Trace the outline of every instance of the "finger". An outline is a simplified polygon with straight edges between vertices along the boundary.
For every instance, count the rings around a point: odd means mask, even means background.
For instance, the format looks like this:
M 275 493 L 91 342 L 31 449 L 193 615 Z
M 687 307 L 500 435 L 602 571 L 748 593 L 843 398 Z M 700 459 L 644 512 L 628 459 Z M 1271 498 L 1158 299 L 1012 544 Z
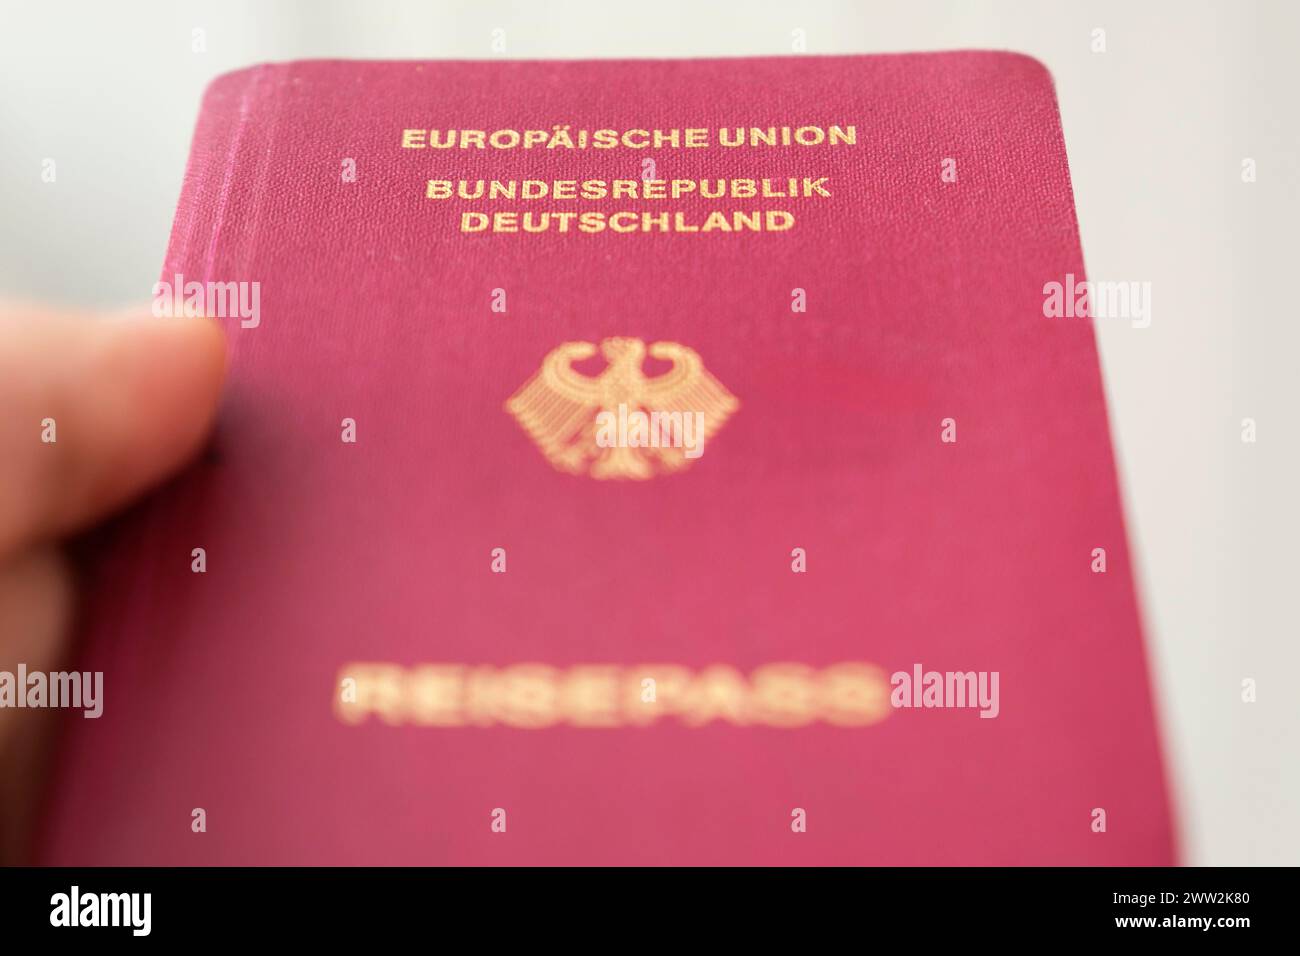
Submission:
M 69 533 L 107 514 L 166 477 L 196 452 L 213 422 L 224 368 L 224 339 L 216 323 L 201 318 L 155 318 L 150 315 L 86 316 L 13 309 L 0 313 L 0 558 L 25 544 Z

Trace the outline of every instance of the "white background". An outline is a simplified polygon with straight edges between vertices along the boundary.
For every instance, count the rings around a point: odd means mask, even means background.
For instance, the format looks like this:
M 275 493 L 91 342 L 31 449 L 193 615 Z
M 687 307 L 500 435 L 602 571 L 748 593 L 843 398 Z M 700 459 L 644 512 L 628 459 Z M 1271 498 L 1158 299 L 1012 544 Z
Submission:
M 1297 375 L 1296 231 L 1300 218 L 1296 90 L 1300 88 L 1300 3 L 1262 2 L 762 2 L 511 3 L 32 0 L 2 0 L 0 20 L 0 294 L 103 307 L 145 301 L 159 273 L 202 88 L 217 73 L 262 61 L 312 57 L 397 58 L 490 58 L 492 30 L 503 29 L 510 58 L 791 54 L 793 31 L 802 29 L 811 54 L 986 48 L 1017 50 L 1040 58 L 1056 76 L 1089 276 L 1153 283 L 1153 322 L 1147 329 L 1102 322 L 1099 336 L 1161 715 L 1186 863 L 1300 863 L 1300 700 L 1300 634 L 1293 611 L 1300 536 Z M 1244 185 L 1239 171 L 1246 156 L 1257 161 L 1258 182 Z M 1239 440 L 1243 417 L 1258 421 L 1257 444 Z M 1241 702 L 1242 679 L 1258 682 L 1258 702 Z M 41 182 L 42 160 L 57 161 L 57 184 Z M 1106 30 L 1106 53 L 1091 52 L 1094 28 Z M 206 53 L 191 50 L 193 29 L 205 30 Z M 1062 695 L 1105 692 L 1082 686 L 1061 688 Z

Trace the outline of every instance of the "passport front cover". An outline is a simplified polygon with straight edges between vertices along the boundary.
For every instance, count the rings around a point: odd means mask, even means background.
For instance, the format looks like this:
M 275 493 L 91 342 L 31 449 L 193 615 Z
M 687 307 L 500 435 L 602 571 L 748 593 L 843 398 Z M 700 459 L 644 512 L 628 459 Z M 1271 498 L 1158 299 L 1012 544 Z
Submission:
M 119 521 L 100 543 L 92 569 L 80 668 L 104 671 L 104 716 L 68 719 L 40 860 L 58 864 L 1168 864 L 1175 850 L 1092 322 L 1044 315 L 1045 284 L 1085 275 L 1052 79 L 1036 60 L 1003 52 L 923 55 L 632 62 L 295 62 L 223 75 L 205 95 L 156 301 L 224 325 L 231 345 L 230 375 L 212 447 L 187 473 Z

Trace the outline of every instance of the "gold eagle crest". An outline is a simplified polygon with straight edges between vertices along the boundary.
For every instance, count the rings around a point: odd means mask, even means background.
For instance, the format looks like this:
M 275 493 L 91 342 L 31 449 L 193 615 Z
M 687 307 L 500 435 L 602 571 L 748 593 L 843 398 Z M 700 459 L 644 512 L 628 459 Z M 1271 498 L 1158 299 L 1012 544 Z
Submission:
M 740 403 L 705 367 L 696 351 L 674 342 L 657 342 L 647 347 L 640 338 L 605 338 L 598 347 L 591 342 L 568 342 L 557 347 L 544 358 L 541 368 L 504 404 L 556 470 L 599 479 L 649 479 L 660 473 L 672 473 L 687 467 L 694 456 L 680 441 L 664 440 L 695 428 L 701 454 L 704 441 L 718 431 Z M 624 434 L 629 415 L 651 424 L 642 431 L 646 441 L 608 442 L 609 429 L 618 421 Z M 591 377 L 574 370 L 572 364 L 595 356 L 598 350 L 608 364 L 600 374 Z M 646 376 L 641 369 L 647 353 L 653 358 L 673 363 L 662 375 Z

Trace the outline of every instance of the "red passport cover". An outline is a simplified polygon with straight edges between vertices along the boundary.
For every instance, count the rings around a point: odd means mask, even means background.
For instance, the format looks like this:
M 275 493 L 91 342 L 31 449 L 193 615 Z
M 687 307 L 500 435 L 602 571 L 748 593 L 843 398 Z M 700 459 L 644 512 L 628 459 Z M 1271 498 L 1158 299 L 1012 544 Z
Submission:
M 1093 327 L 1087 318 L 1045 318 L 1044 284 L 1085 274 L 1053 81 L 1038 61 L 1008 52 L 633 62 L 295 62 L 223 75 L 205 94 L 162 281 L 258 283 L 260 313 L 221 317 L 233 358 L 213 448 L 187 473 L 121 521 L 94 566 L 81 668 L 104 671 L 104 716 L 70 719 L 46 822 L 43 862 L 67 864 L 1168 864 L 1175 851 Z M 617 409 L 703 415 L 703 452 L 602 444 L 592 418 Z M 934 706 L 891 676 L 935 671 L 947 692 L 997 673 L 997 707 Z

